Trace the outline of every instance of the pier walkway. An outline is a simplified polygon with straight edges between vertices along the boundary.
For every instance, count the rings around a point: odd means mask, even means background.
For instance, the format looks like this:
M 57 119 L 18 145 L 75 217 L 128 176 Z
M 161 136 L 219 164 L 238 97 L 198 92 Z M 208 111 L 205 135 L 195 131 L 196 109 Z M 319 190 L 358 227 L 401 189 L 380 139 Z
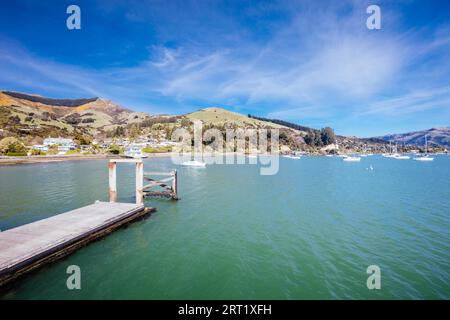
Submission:
M 55 260 L 67 255 L 99 237 L 106 235 L 117 228 L 154 210 L 153 208 L 145 208 L 143 204 L 108 202 L 97 202 L 93 204 L 8 230 L 0 232 L 0 286 L 44 264 Z
M 109 202 L 103 202 L 97 201 L 93 204 L 8 230 L 0 232 L 0 287 L 5 284 L 45 264 L 56 260 L 67 255 L 84 246 L 90 242 L 111 232 L 125 224 L 156 210 L 156 209 L 144 207 L 144 196 L 153 196 L 168 197 L 177 201 L 177 171 L 165 172 L 152 172 L 144 174 L 142 159 L 126 159 L 120 158 L 110 160 L 108 164 L 109 176 Z M 136 203 L 117 203 L 116 168 L 118 163 L 134 163 L 136 178 L 135 189 Z M 160 180 L 148 175 L 163 176 L 169 176 L 167 178 Z M 144 180 L 151 182 L 144 186 Z M 163 190 L 153 190 L 158 188 Z

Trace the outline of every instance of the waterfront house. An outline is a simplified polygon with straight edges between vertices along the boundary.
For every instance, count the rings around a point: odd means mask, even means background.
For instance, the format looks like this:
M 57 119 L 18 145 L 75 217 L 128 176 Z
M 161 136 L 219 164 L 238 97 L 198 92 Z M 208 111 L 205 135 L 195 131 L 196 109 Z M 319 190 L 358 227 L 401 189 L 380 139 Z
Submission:
M 130 144 L 132 145 L 128 146 L 124 153 L 125 157 L 132 158 L 137 158 L 137 159 L 141 158 L 145 158 L 148 157 L 144 154 L 143 153 L 140 145 L 138 144 Z
M 76 148 L 69 145 L 59 145 L 58 148 L 59 154 L 63 154 L 70 150 L 74 150 Z
M 43 144 L 48 147 L 50 146 L 57 145 L 58 147 L 58 153 L 61 154 L 65 154 L 67 151 L 76 149 L 76 146 L 72 139 L 66 138 L 45 138 Z
M 174 146 L 178 145 L 178 143 L 173 141 L 167 140 L 162 140 L 164 141 L 160 141 L 157 146 L 159 147 L 163 147 Z
M 84 151 L 90 150 L 92 147 L 89 145 L 80 145 L 79 148 Z
M 75 148 L 75 145 L 72 139 L 66 138 L 46 138 L 45 140 L 44 138 L 43 144 L 49 146 L 53 145 L 68 146 L 74 146 Z
M 35 150 L 42 152 L 48 152 L 49 147 L 46 145 L 34 145 L 33 144 L 32 149 Z

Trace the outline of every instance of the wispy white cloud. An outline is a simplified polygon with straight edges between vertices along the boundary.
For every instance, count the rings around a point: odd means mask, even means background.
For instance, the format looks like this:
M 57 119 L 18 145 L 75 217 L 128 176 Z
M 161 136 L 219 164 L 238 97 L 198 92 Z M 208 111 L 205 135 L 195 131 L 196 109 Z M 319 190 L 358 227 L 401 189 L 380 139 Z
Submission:
M 434 31 L 402 29 L 395 24 L 399 13 L 383 11 L 383 30 L 370 32 L 365 26 L 366 13 L 364 3 L 343 0 L 322 5 L 313 2 L 283 3 L 283 9 L 289 13 L 285 22 L 269 25 L 268 36 L 261 39 L 255 39 L 237 22 L 228 17 L 220 17 L 228 28 L 239 31 L 226 36 L 220 31 L 221 38 L 215 40 L 210 33 L 204 43 L 199 42 L 200 35 L 192 35 L 196 39 L 169 46 L 153 44 L 144 49 L 149 51 L 148 58 L 135 63 L 133 67 L 86 68 L 60 63 L 34 55 L 19 45 L 0 39 L 0 81 L 60 93 L 73 92 L 106 97 L 129 106 L 148 106 L 150 112 L 180 112 L 172 104 L 193 106 L 234 104 L 236 108 L 250 108 L 268 116 L 291 119 L 316 118 L 328 119 L 341 112 L 354 117 L 385 114 L 409 114 L 429 109 L 446 108 L 450 98 L 448 73 L 450 69 L 450 26 L 443 26 Z M 135 10 L 127 12 L 127 18 L 136 21 L 146 21 L 145 10 Z M 252 14 L 258 16 L 268 8 L 254 8 Z
M 418 89 L 413 92 L 394 98 L 381 100 L 369 105 L 367 109 L 360 112 L 360 115 L 371 115 L 375 114 L 394 115 L 401 115 L 414 113 L 431 109 L 450 109 L 450 86 L 446 86 L 444 87 L 436 88 L 424 90 L 425 89 Z

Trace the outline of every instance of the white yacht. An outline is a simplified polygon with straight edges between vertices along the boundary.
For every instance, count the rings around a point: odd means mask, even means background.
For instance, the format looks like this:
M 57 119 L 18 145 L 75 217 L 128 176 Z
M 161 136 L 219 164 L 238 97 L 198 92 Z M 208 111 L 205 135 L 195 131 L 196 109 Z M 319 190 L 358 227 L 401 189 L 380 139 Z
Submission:
M 428 156 L 430 155 L 427 155 L 423 156 L 414 158 L 414 160 L 419 161 L 433 161 L 434 159 L 435 158 Z
M 125 157 L 130 158 L 140 159 L 143 158 L 148 158 L 146 157 L 148 156 L 143 153 L 142 152 L 141 147 L 137 146 L 130 146 L 125 150 L 124 155 Z
M 395 154 L 397 155 L 393 155 L 392 158 L 400 160 L 405 160 L 410 159 L 410 157 L 405 155 Z
M 361 159 L 361 157 L 352 156 L 348 156 L 348 157 L 343 158 L 343 161 L 350 162 L 359 162 Z
M 395 158 L 399 156 L 401 155 L 397 153 L 395 149 L 395 153 L 393 153 L 393 150 L 392 145 L 390 140 L 389 142 L 389 152 L 387 153 L 383 153 L 382 156 L 386 158 Z
M 181 165 L 183 166 L 198 167 L 206 167 L 206 163 L 201 161 L 194 160 L 190 160 L 190 161 L 183 162 Z
M 288 154 L 289 155 L 285 155 L 282 157 L 293 159 L 301 159 L 301 156 L 296 155 L 292 155 Z
M 427 135 L 425 135 L 425 143 L 426 151 L 424 156 L 421 156 L 414 158 L 414 160 L 419 161 L 433 161 L 434 159 L 434 158 L 429 156 L 427 150 Z

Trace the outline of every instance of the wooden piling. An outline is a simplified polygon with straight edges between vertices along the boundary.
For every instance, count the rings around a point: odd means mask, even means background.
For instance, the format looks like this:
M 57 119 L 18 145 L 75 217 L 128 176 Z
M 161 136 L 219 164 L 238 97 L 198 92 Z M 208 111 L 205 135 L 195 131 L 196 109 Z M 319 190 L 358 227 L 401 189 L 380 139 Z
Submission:
M 109 201 L 113 203 L 116 202 L 117 202 L 117 194 L 116 175 L 116 162 L 112 161 L 110 161 L 108 165 L 109 171 Z
M 144 178 L 143 163 L 141 159 L 111 159 L 109 163 L 109 190 L 110 202 L 117 202 L 117 190 L 116 179 L 117 163 L 135 163 L 136 167 L 135 169 L 136 181 L 135 185 L 136 187 L 135 193 L 136 199 L 136 204 L 141 205 L 144 203 L 144 191 L 143 180 Z
M 174 170 L 173 173 L 172 189 L 173 195 L 173 199 L 178 199 L 178 195 L 177 182 L 177 170 Z
M 136 162 L 136 204 L 140 205 L 144 203 L 143 183 L 144 178 L 143 167 L 143 163 L 141 162 Z

